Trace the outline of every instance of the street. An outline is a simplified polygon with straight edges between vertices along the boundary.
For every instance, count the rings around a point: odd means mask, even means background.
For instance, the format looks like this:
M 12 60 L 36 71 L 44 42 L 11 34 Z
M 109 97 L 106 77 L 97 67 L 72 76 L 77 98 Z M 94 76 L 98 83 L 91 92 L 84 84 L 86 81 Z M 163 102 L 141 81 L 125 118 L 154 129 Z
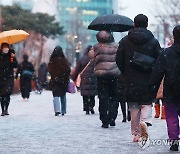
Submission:
M 101 128 L 101 124 L 98 113 L 98 98 L 96 101 L 95 115 L 86 115 L 82 110 L 82 100 L 79 93 L 73 94 L 67 94 L 67 114 L 64 116 L 55 117 L 54 115 L 52 99 L 53 99 L 51 92 L 45 91 L 40 95 L 36 94 L 32 92 L 30 99 L 27 103 L 23 101 L 20 95 L 15 95 L 11 96 L 11 102 L 9 110 L 10 116 L 0 117 L 0 135 L 1 139 L 0 146 L 0 154 L 4 154 L 17 153 L 21 154 L 32 153 L 56 154 L 57 153 L 61 154 L 76 153 L 80 154 L 93 153 L 111 154 L 128 153 L 165 153 L 169 151 L 169 146 L 161 145 L 151 145 L 144 149 L 140 148 L 137 143 L 132 143 L 132 137 L 130 133 L 130 122 L 122 123 L 122 117 L 120 108 L 119 110 L 119 115 L 116 122 L 117 126 L 114 128 L 105 129 Z M 167 139 L 166 125 L 165 120 L 155 119 L 153 117 L 153 126 L 149 129 L 150 139 Z

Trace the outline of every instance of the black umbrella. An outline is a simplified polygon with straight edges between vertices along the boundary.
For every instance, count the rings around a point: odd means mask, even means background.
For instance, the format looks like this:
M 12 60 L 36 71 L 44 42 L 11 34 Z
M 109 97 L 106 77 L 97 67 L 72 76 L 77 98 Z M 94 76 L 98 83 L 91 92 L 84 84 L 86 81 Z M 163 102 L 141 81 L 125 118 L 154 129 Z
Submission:
M 130 30 L 132 27 L 133 29 L 133 21 L 129 18 L 128 17 L 116 14 L 109 14 L 111 15 L 106 15 L 100 16 L 96 18 L 92 21 L 88 27 L 88 29 L 100 31 L 103 30 L 114 32 L 124 32 Z

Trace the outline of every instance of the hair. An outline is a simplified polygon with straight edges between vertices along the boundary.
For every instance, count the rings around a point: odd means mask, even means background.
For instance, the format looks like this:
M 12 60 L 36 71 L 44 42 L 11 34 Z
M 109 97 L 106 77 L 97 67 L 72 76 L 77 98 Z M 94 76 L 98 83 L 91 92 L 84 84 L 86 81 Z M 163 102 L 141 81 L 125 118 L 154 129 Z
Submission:
M 106 31 L 103 30 L 103 31 L 98 32 L 96 35 L 97 41 L 101 43 L 110 43 L 114 42 L 114 38 L 112 34 L 110 32 Z
M 180 43 L 180 25 L 178 25 L 174 27 L 173 32 L 174 42 L 176 43 Z
M 148 17 L 146 15 L 142 14 L 138 14 L 134 19 L 134 23 L 135 27 L 147 28 L 148 24 Z
M 24 54 L 23 56 L 23 60 L 26 61 L 28 61 L 28 57 L 29 58 L 27 54 Z
M 7 43 L 2 43 L 1 45 L 1 49 L 5 48 L 3 47 L 8 47 L 9 49 L 9 44 Z
M 65 58 L 62 47 L 58 46 L 56 46 L 53 51 L 50 57 L 50 61 L 51 60 L 54 58 Z
M 84 55 L 88 55 L 88 54 L 92 47 L 92 45 L 88 45 L 85 50 L 84 53 Z

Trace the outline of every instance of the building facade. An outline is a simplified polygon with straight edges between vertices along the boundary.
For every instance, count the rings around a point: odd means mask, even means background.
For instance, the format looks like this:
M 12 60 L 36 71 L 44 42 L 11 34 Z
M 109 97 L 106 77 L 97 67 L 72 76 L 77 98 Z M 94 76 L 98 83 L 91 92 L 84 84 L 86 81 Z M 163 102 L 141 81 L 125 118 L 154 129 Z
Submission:
M 73 60 L 76 55 L 76 59 L 77 59 L 79 55 L 84 49 L 88 45 L 92 45 L 96 43 L 96 35 L 97 31 L 88 30 L 87 28 L 91 21 L 95 19 L 98 16 L 109 14 L 112 14 L 113 10 L 113 7 L 112 0 L 58 0 L 57 2 L 59 13 L 59 18 L 60 24 L 65 27 L 64 28 L 66 32 L 66 34 L 60 38 L 60 45 L 66 50 L 68 58 L 70 61 L 74 61 Z

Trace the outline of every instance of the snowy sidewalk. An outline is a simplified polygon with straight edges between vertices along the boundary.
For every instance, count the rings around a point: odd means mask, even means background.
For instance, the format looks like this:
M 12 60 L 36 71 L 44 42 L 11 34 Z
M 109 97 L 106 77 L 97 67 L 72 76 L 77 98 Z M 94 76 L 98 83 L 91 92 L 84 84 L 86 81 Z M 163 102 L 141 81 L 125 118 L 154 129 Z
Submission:
M 20 95 L 16 95 L 12 96 L 9 111 L 11 115 L 4 117 L 0 117 L 0 154 L 8 154 L 15 153 L 24 154 L 28 153 L 51 154 L 71 153 L 86 154 L 86 153 L 93 154 L 100 154 L 141 153 L 164 153 L 168 152 L 169 146 L 151 145 L 145 149 L 141 149 L 138 144 L 132 142 L 132 137 L 130 133 L 130 123 L 121 123 L 122 117 L 120 108 L 119 110 L 119 116 L 116 122 L 117 126 L 114 128 L 105 129 L 101 128 L 101 124 L 98 113 L 98 99 L 96 102 L 95 115 L 86 115 L 82 110 L 82 99 L 79 93 L 75 94 L 67 94 L 67 113 L 65 116 L 55 117 L 54 115 L 51 92 L 46 91 L 39 95 L 32 93 L 29 102 L 23 102 Z M 153 119 L 153 127 L 149 130 L 151 139 L 167 139 L 166 125 L 165 120 Z

